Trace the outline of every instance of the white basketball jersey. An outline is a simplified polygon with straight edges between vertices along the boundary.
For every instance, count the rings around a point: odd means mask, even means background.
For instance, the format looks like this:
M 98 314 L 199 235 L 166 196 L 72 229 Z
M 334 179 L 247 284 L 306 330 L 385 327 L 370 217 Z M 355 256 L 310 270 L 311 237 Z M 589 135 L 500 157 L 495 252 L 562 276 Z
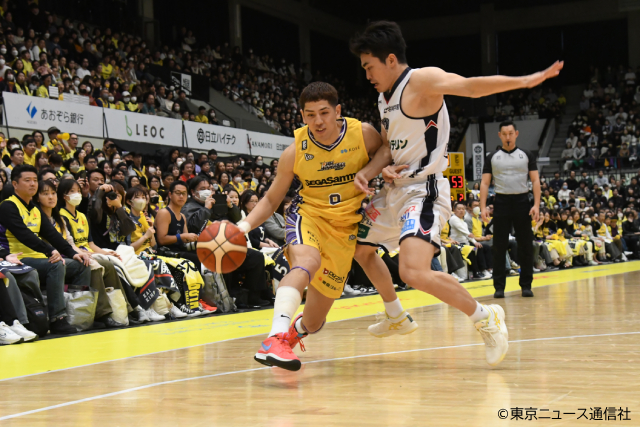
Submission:
M 409 165 L 408 169 L 401 172 L 402 178 L 414 178 L 418 180 L 427 180 L 429 175 L 438 174 L 444 171 L 447 166 L 447 147 L 449 139 L 450 127 L 447 109 L 444 101 L 439 111 L 430 116 L 419 118 L 410 117 L 402 111 L 401 102 L 403 92 L 414 70 L 408 67 L 399 77 L 390 91 L 386 93 L 380 94 L 378 104 L 382 121 L 382 125 L 386 131 L 391 150 L 393 160 L 396 165 Z

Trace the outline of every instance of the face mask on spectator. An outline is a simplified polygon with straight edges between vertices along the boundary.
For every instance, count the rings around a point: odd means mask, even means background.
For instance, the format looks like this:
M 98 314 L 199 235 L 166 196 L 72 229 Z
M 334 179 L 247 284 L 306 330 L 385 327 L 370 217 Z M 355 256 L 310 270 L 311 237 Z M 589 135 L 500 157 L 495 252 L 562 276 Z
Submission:
M 246 162 L 242 161 L 240 163 L 240 167 L 243 167 L 245 163 Z
M 174 109 L 175 112 L 179 112 L 180 110 L 180 106 L 176 104 L 173 109 Z
M 199 190 L 198 196 L 201 201 L 205 201 L 207 198 L 211 196 L 212 192 L 211 190 L 201 190 L 200 192 Z
M 123 98 L 123 99 L 125 103 L 130 103 L 128 102 L 132 99 L 130 97 L 127 97 Z
M 4 66 L 5 65 L 5 61 L 4 59 L 0 59 L 0 66 Z
M 70 168 L 71 172 L 75 173 L 79 171 L 80 167 L 79 165 L 74 165 L 70 166 Z
M 56 170 L 56 172 L 60 171 L 61 167 L 59 166 L 57 166 L 53 168 L 55 172 Z
M 153 204 L 158 204 L 159 202 L 159 196 L 153 196 L 151 197 L 150 198 L 150 203 Z
M 74 80 L 73 84 L 75 85 L 73 86 L 77 86 L 75 87 L 79 86 L 80 82 L 80 80 L 76 80 L 78 79 Z
M 589 223 L 591 222 L 591 218 L 587 217 L 584 218 L 585 223 Z
M 479 207 L 478 208 L 477 206 L 473 208 L 473 214 L 476 215 L 480 215 L 481 211 Z
M 573 220 L 569 219 L 567 221 L 567 225 L 571 225 L 573 224 Z
M 176 160 L 176 164 L 179 168 L 183 162 L 183 160 L 179 159 Z
M 258 161 L 255 163 L 259 166 L 263 165 L 263 161 Z
M 14 81 L 14 76 L 12 75 L 8 75 L 7 78 L 7 80 L 11 82 Z
M 105 160 L 105 158 L 103 157 L 97 157 L 97 162 L 99 163 Z
M 16 57 L 18 54 L 17 50 L 12 50 L 12 52 L 11 52 L 14 57 Z
M 154 174 L 156 173 L 157 169 L 154 167 L 149 167 L 149 173 Z
M 270 171 L 266 171 L 265 173 L 264 171 L 264 175 L 267 179 L 268 178 L 271 176 L 271 172 Z
M 555 206 L 554 204 L 554 209 L 558 209 L 559 206 L 556 204 Z
M 73 193 L 68 195 L 68 199 L 69 203 L 73 206 L 78 206 L 82 201 L 82 194 L 80 193 Z
M 242 177 L 238 176 L 239 177 L 234 177 L 234 182 L 239 183 L 243 182 L 242 181 Z
M 100 96 L 104 99 L 108 99 L 109 95 L 108 97 L 108 94 L 103 94 Z
M 214 191 L 217 191 L 219 188 L 218 184 L 213 184 L 212 186 Z
M 7 49 L 5 48 L 1 48 L 0 51 L 0 53 L 4 55 L 5 54 L 7 53 Z
M 113 102 L 114 101 L 114 97 L 113 96 L 109 96 L 108 99 L 109 102 Z
M 49 33 L 45 33 L 45 36 L 44 34 L 45 39 L 49 39 L 50 35 Z
M 131 102 L 135 103 L 137 101 L 137 97 L 133 96 L 131 98 Z
M 33 91 L 37 89 L 38 85 L 34 84 L 30 84 L 29 87 L 31 91 Z
M 617 215 L 619 219 L 622 219 L 623 217 L 623 213 L 618 213 Z
M 563 185 L 562 189 L 563 187 L 563 190 L 567 190 L 568 188 L 568 186 L 567 185 Z
M 140 211 L 141 211 L 145 208 L 146 204 L 146 199 L 134 199 L 132 202 L 132 206 L 135 210 Z

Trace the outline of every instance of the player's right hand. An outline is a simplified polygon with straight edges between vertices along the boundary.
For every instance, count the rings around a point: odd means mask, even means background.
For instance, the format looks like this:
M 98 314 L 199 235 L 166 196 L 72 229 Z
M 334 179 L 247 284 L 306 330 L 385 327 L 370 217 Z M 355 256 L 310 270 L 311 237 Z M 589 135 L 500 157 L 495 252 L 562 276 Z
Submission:
M 396 179 L 401 179 L 401 175 L 398 173 L 402 171 L 409 168 L 409 165 L 392 165 L 385 167 L 382 171 L 382 176 L 386 183 L 392 183 Z
M 354 177 L 354 182 L 356 189 L 360 192 L 367 194 L 369 196 L 375 194 L 375 193 L 374 189 L 370 188 L 368 184 L 368 181 L 362 171 L 361 171 L 357 173 L 355 179 Z

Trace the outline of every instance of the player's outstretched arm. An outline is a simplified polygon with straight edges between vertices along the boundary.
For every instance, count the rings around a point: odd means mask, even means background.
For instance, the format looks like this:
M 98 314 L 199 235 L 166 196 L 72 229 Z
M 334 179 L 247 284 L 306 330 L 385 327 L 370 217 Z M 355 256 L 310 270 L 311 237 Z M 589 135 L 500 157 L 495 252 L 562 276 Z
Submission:
M 363 134 L 367 151 L 372 160 L 361 170 L 357 174 L 354 180 L 354 184 L 358 190 L 369 195 L 373 194 L 368 185 L 369 181 L 380 174 L 383 168 L 392 163 L 392 159 L 390 147 L 386 138 L 386 132 L 383 127 L 381 136 L 370 124 L 362 123 Z
M 286 195 L 290 187 L 294 177 L 293 168 L 295 160 L 295 144 L 291 144 L 283 153 L 279 159 L 278 168 L 278 172 L 271 186 L 264 196 L 243 222 L 237 224 L 245 233 L 263 224 L 268 218 L 272 216 Z
M 557 61 L 545 70 L 527 76 L 513 77 L 496 75 L 492 76 L 467 78 L 448 72 L 436 67 L 428 67 L 416 70 L 411 79 L 411 84 L 418 84 L 418 90 L 424 90 L 428 96 L 435 95 L 452 95 L 477 98 L 516 89 L 535 87 L 548 79 L 556 77 L 564 65 L 564 61 Z

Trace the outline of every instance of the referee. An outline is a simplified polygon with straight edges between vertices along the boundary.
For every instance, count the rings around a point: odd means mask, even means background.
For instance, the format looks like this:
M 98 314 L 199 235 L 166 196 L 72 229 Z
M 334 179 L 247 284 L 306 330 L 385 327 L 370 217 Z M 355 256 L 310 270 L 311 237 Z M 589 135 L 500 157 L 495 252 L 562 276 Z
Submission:
M 492 177 L 495 181 L 495 193 L 493 225 L 493 256 L 494 262 L 493 279 L 495 291 L 494 298 L 504 298 L 507 271 L 505 266 L 510 232 L 514 228 L 518 249 L 518 258 L 521 268 L 519 281 L 523 297 L 534 297 L 531 289 L 533 277 L 533 237 L 531 219 L 538 221 L 541 192 L 536 160 L 530 152 L 516 147 L 516 140 L 519 134 L 514 123 L 509 120 L 500 124 L 499 131 L 502 147 L 486 157 L 484 166 L 480 191 L 481 212 L 483 221 L 488 222 L 490 219 L 486 209 L 488 190 Z M 527 180 L 529 177 L 533 185 L 534 203 L 532 208 L 529 201 Z

